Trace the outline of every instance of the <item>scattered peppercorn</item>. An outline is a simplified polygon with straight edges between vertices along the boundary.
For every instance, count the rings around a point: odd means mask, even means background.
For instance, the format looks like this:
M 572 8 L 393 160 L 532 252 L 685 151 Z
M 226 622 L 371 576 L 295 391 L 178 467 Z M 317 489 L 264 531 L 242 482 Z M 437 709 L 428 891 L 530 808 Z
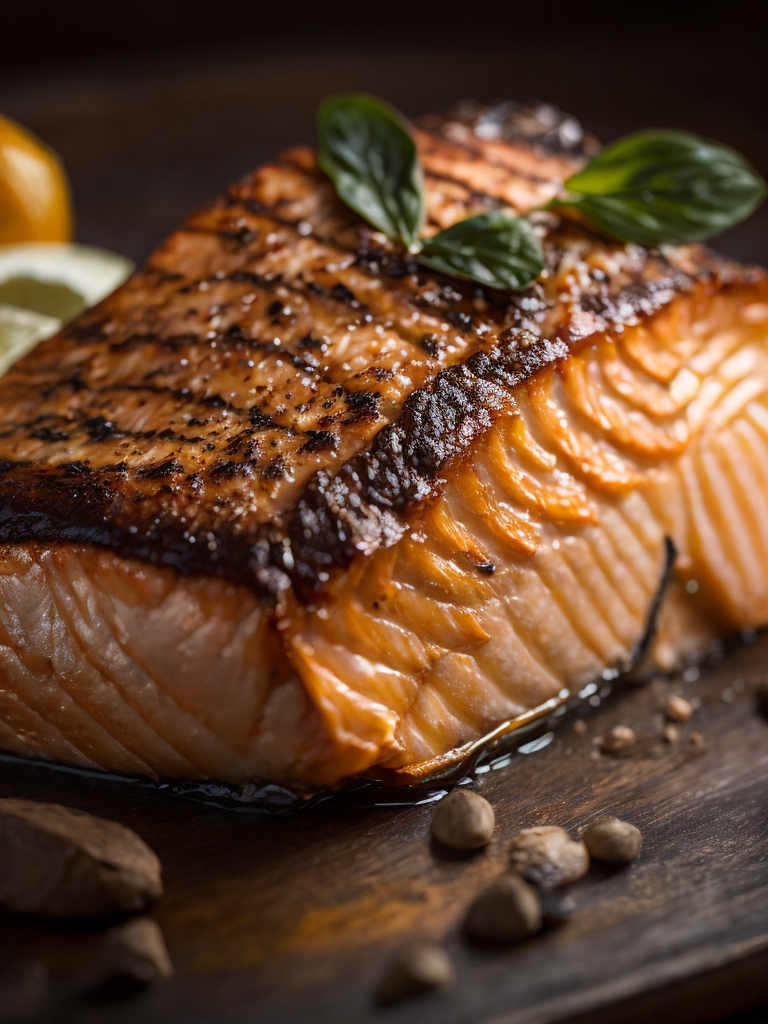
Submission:
M 605 817 L 591 824 L 584 833 L 583 840 L 591 855 L 597 860 L 615 864 L 628 864 L 638 856 L 642 846 L 642 835 L 636 827 L 615 817 Z
M 676 724 L 666 723 L 663 730 L 663 737 L 667 742 L 672 743 L 677 741 L 679 737 L 679 730 Z
M 664 712 L 667 718 L 674 722 L 681 723 L 688 721 L 692 714 L 694 709 L 690 703 L 682 697 L 678 695 L 671 695 L 666 702 Z
M 634 731 L 628 726 L 619 725 L 611 729 L 602 739 L 600 743 L 601 748 L 604 752 L 611 753 L 617 753 L 633 745 L 636 741 L 636 736 Z
M 558 826 L 542 826 L 521 831 L 513 840 L 510 851 L 511 864 L 523 877 L 544 889 L 556 888 L 576 881 L 587 873 L 589 866 L 589 854 L 583 842 L 571 840 L 566 831 Z
M 469 908 L 465 920 L 465 930 L 470 937 L 483 941 L 506 943 L 517 942 L 535 935 L 541 930 L 543 919 L 541 904 L 537 891 L 515 872 L 506 872 L 478 895 Z
M 96 967 L 97 979 L 103 985 L 124 983 L 143 987 L 172 976 L 173 970 L 162 933 L 158 925 L 149 918 L 137 918 L 110 930 L 104 938 Z
M 495 824 L 494 810 L 487 800 L 478 794 L 464 789 L 454 789 L 444 800 L 439 803 L 432 818 L 431 831 L 433 837 L 441 844 L 452 849 L 464 851 L 475 850 L 487 845 L 492 837 Z
M 454 968 L 446 951 L 438 945 L 429 943 L 411 944 L 395 953 L 378 983 L 375 992 L 377 1002 L 382 1005 L 388 1005 L 427 992 L 450 987 L 454 980 Z

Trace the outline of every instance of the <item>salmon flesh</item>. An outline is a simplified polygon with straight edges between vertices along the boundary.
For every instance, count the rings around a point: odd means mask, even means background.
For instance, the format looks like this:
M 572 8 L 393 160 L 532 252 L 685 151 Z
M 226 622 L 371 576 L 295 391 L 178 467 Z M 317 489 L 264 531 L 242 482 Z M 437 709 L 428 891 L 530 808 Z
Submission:
M 631 665 L 641 653 L 666 670 L 702 653 L 713 640 L 768 621 L 768 278 L 694 245 L 654 250 L 611 242 L 552 212 L 532 214 L 543 238 L 548 269 L 521 294 L 494 292 L 423 269 L 339 202 L 309 148 L 296 148 L 252 173 L 187 221 L 121 289 L 16 364 L 0 382 L 0 748 L 74 765 L 159 778 L 279 783 L 300 790 L 330 786 L 359 773 L 394 779 L 422 778 L 509 721 L 518 722 Z M 485 209 L 528 211 L 550 199 L 596 147 L 572 119 L 547 106 L 469 106 L 419 122 L 415 134 L 425 169 L 430 233 Z

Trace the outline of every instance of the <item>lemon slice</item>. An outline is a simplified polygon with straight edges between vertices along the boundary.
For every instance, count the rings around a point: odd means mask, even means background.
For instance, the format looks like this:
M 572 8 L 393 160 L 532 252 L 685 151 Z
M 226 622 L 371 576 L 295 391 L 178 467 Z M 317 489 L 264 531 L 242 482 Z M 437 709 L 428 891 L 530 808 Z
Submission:
M 42 340 L 56 333 L 63 323 L 59 319 L 7 305 L 0 304 L 0 377 L 4 374 L 12 364 L 33 348 Z
M 107 296 L 129 276 L 134 266 L 130 260 L 102 249 L 73 244 L 29 243 L 17 245 L 0 245 L 0 375 L 40 341 L 56 333 L 63 324 Z
M 0 246 L 0 303 L 13 305 L 67 321 L 107 296 L 127 278 L 133 269 L 133 263 L 124 257 L 99 248 L 74 244 L 28 243 L 15 245 Z

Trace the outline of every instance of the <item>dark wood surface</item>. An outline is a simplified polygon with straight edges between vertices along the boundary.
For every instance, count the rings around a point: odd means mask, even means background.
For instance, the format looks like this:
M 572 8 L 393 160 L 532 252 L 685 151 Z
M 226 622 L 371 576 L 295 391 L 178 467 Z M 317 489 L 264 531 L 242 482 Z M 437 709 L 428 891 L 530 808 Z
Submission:
M 374 806 L 380 791 L 338 798 L 280 818 L 223 810 L 122 783 L 5 762 L 0 769 L 0 794 L 52 800 L 119 820 L 137 830 L 161 856 L 168 891 L 151 913 L 164 929 L 177 972 L 174 982 L 131 1001 L 106 1007 L 77 999 L 101 930 L 5 917 L 0 924 L 2 960 L 40 959 L 55 979 L 42 1020 L 158 1024 L 167 1022 L 270 1021 L 334 1024 L 339 1021 L 462 1024 L 518 1024 L 648 1020 L 709 1021 L 768 997 L 768 723 L 754 711 L 754 686 L 768 655 L 768 635 L 703 671 L 700 680 L 678 683 L 681 693 L 702 702 L 673 745 L 660 739 L 661 706 L 670 683 L 622 689 L 586 715 L 587 732 L 578 736 L 570 716 L 559 721 L 547 748 L 515 756 L 507 767 L 480 775 L 475 785 L 497 809 L 498 833 L 488 850 L 470 857 L 447 856 L 432 848 L 428 836 L 432 806 Z M 625 871 L 596 867 L 572 889 L 577 908 L 570 922 L 514 949 L 488 950 L 470 946 L 460 937 L 460 919 L 472 894 L 504 867 L 509 840 L 521 827 L 557 823 L 577 834 L 591 819 L 612 812 L 638 824 L 646 839 L 641 859 Z M 454 991 L 382 1012 L 371 1005 L 371 989 L 390 950 L 414 937 L 445 940 L 458 968 Z M 594 741 L 614 724 L 632 723 L 640 739 L 623 758 L 600 754 Z M 693 729 L 704 737 L 705 751 L 698 754 L 687 737 Z
M 680 687 L 703 702 L 677 743 L 668 746 L 658 738 L 664 686 L 625 690 L 590 713 L 584 737 L 562 720 L 546 750 L 516 756 L 506 769 L 482 775 L 477 785 L 497 807 L 499 833 L 488 851 L 465 860 L 441 856 L 429 846 L 430 806 L 377 807 L 366 797 L 346 797 L 281 818 L 221 810 L 130 785 L 0 762 L 0 794 L 61 801 L 136 827 L 164 860 L 167 894 L 152 912 L 165 931 L 178 974 L 172 983 L 126 1003 L 106 1006 L 81 1000 L 79 989 L 99 940 L 100 929 L 5 918 L 0 924 L 0 961 L 32 959 L 46 963 L 54 980 L 40 1019 L 59 1022 L 303 1022 L 378 1021 L 494 1024 L 713 1021 L 768 999 L 768 725 L 754 713 L 750 684 L 737 691 L 733 683 L 761 674 L 768 650 L 766 637 Z M 768 143 L 763 121 L 764 62 L 725 60 L 715 35 L 686 45 L 661 34 L 650 58 L 646 45 L 609 48 L 602 39 L 499 38 L 490 33 L 482 47 L 407 37 L 396 48 L 371 36 L 322 45 L 256 38 L 236 48 L 94 61 L 80 67 L 21 69 L 0 79 L 0 110 L 26 123 L 61 151 L 73 178 L 80 240 L 106 245 L 139 259 L 196 204 L 282 146 L 311 137 L 314 102 L 328 91 L 356 88 L 383 94 L 410 114 L 444 107 L 459 97 L 542 96 L 576 113 L 605 139 L 652 123 L 687 128 L 731 142 L 767 173 Z M 640 862 L 626 871 L 595 871 L 574 889 L 578 909 L 571 923 L 514 950 L 488 951 L 464 944 L 458 926 L 464 907 L 479 886 L 503 867 L 507 842 L 519 828 L 546 822 L 576 830 L 603 813 L 619 813 L 640 825 L 647 842 Z M 388 952 L 407 938 L 443 937 L 456 961 L 458 980 L 454 991 L 384 1012 L 371 1007 L 370 990 Z M 721 240 L 721 247 L 743 259 L 768 262 L 768 211 Z M 597 755 L 593 740 L 615 723 L 632 724 L 642 739 L 626 759 Z M 693 728 L 703 734 L 707 750 L 696 756 L 684 738 Z

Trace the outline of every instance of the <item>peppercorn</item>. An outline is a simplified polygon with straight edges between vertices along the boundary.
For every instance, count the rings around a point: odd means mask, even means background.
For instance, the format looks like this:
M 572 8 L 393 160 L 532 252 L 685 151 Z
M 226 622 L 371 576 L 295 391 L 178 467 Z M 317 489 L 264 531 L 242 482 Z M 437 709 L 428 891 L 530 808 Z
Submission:
M 681 696 L 677 695 L 671 695 L 668 699 L 664 708 L 664 712 L 668 719 L 674 722 L 681 723 L 686 722 L 691 716 L 694 710 L 691 704 Z
M 444 800 L 439 803 L 432 818 L 431 831 L 433 837 L 444 846 L 452 849 L 464 851 L 475 850 L 487 845 L 492 837 L 495 824 L 494 810 L 486 799 L 476 793 L 463 789 L 454 789 Z
M 430 943 L 417 943 L 402 948 L 393 955 L 376 987 L 376 1000 L 382 1005 L 388 1005 L 426 992 L 449 987 L 454 982 L 454 968 L 446 951 L 440 946 Z
M 545 889 L 555 888 L 574 882 L 585 875 L 589 867 L 589 854 L 583 842 L 571 840 L 564 828 L 553 826 L 542 826 L 521 831 L 513 840 L 510 851 L 511 864 L 523 877 Z
M 591 824 L 584 833 L 583 840 L 591 855 L 597 860 L 615 864 L 628 864 L 638 857 L 642 844 L 642 835 L 636 827 L 615 817 L 605 817 Z
M 510 943 L 517 942 L 537 934 L 541 929 L 543 921 L 541 904 L 537 891 L 515 872 L 507 872 L 480 893 L 470 906 L 465 919 L 465 930 L 472 938 L 483 941 Z

